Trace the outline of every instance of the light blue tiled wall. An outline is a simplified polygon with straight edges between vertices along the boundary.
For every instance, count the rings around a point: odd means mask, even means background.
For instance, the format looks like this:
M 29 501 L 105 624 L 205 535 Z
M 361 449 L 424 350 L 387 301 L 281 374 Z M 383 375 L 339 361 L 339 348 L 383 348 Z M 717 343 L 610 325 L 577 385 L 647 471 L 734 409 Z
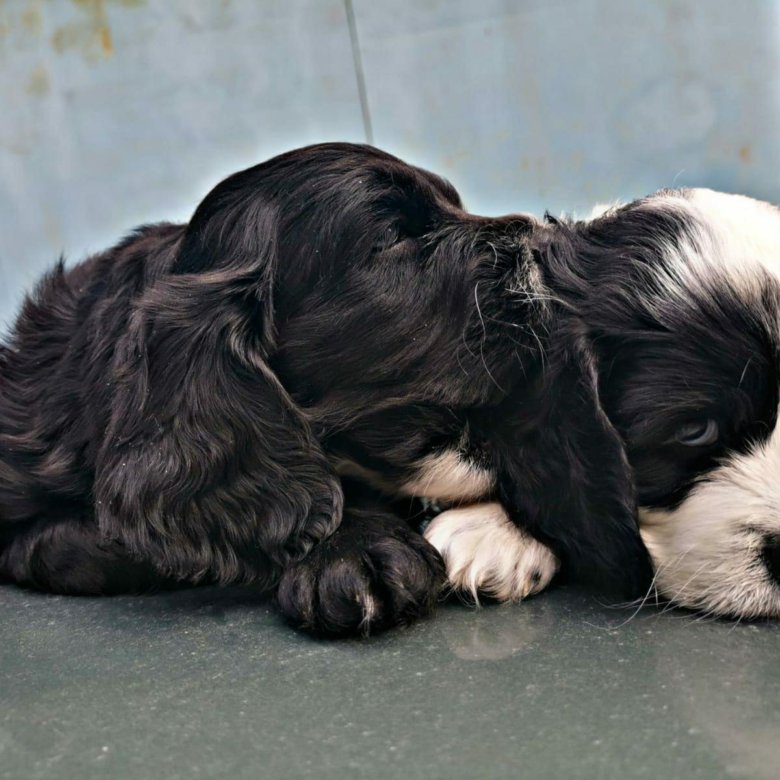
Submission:
M 203 193 L 223 175 L 293 146 L 324 140 L 366 140 L 370 131 L 376 144 L 445 175 L 456 184 L 473 210 L 490 213 L 518 210 L 585 211 L 593 202 L 629 198 L 669 185 L 708 185 L 780 201 L 780 8 L 773 0 L 361 0 L 33 0 L 0 0 L 0 324 L 9 319 L 23 289 L 62 251 L 72 260 L 110 244 L 131 226 L 145 221 L 186 219 Z M 355 57 L 357 53 L 366 87 L 362 106 Z

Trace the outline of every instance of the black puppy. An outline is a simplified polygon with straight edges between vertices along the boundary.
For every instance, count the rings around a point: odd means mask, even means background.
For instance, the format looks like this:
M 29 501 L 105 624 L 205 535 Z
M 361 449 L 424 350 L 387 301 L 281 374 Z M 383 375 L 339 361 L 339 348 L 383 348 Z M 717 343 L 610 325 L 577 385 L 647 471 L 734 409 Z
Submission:
M 538 540 L 574 571 L 637 586 L 648 578 L 649 560 L 638 533 L 632 481 L 620 440 L 599 406 L 594 368 L 578 322 L 552 297 L 537 294 L 540 273 L 526 243 L 533 221 L 527 217 L 482 218 L 464 212 L 456 191 L 444 180 L 370 147 L 328 143 L 291 152 L 225 179 L 204 199 L 188 225 L 161 224 L 140 228 L 115 247 L 68 270 L 60 262 L 23 306 L 9 342 L 0 349 L 0 573 L 22 584 L 65 593 L 95 594 L 139 591 L 174 581 L 255 583 L 277 589 L 280 608 L 295 623 L 326 634 L 372 629 L 406 621 L 431 610 L 445 580 L 441 557 L 393 506 L 399 496 L 424 496 L 451 503 L 492 498 L 501 502 L 527 542 Z M 526 572 L 533 585 L 543 574 Z

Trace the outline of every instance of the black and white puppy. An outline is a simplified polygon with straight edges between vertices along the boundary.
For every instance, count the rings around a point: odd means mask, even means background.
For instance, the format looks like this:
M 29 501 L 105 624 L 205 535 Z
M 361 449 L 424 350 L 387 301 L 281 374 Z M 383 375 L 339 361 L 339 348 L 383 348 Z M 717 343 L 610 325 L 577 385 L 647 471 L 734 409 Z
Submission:
M 67 270 L 60 263 L 28 299 L 0 356 L 0 574 L 22 584 L 65 593 L 126 593 L 177 582 L 240 582 L 275 588 L 283 614 L 299 625 L 325 634 L 365 630 L 401 623 L 430 610 L 445 580 L 440 554 L 409 523 L 410 495 L 454 504 L 494 500 L 500 529 L 482 523 L 464 570 L 473 587 L 491 587 L 480 571 L 484 544 L 500 544 L 504 562 L 487 578 L 500 583 L 499 596 L 520 597 L 544 587 L 561 561 L 574 572 L 638 589 L 650 582 L 650 561 L 639 534 L 629 458 L 645 443 L 651 421 L 634 419 L 651 401 L 624 377 L 633 373 L 644 387 L 653 366 L 620 350 L 645 299 L 631 283 L 630 235 L 618 251 L 614 231 L 595 222 L 586 241 L 575 226 L 540 225 L 528 217 L 483 218 L 466 213 L 449 183 L 370 147 L 333 143 L 294 151 L 227 178 L 204 199 L 187 225 L 160 224 L 141 228 L 118 245 Z M 697 335 L 687 330 L 670 339 L 666 383 L 681 392 L 688 383 L 671 379 Z M 767 367 L 746 333 L 752 362 L 739 365 L 741 393 L 754 392 Z M 659 220 L 649 210 L 638 231 L 648 256 L 665 234 L 653 233 Z M 443 542 L 435 532 L 430 536 L 451 563 L 465 535 L 460 527 Z M 593 341 L 605 355 L 609 408 L 603 407 Z M 665 391 L 655 412 L 667 427 L 674 396 Z M 638 482 L 658 482 L 663 467 L 652 460 Z M 657 494 L 682 496 L 675 471 Z M 673 213 L 661 224 L 684 229 L 687 220 Z M 600 240 L 621 264 L 602 262 Z M 727 364 L 739 345 L 724 335 Z M 722 391 L 731 375 L 710 378 Z M 732 334 L 731 311 L 720 322 Z M 707 324 L 705 346 L 716 343 Z
M 548 220 L 533 227 L 528 240 L 541 281 L 533 293 L 555 299 L 581 321 L 598 370 L 601 406 L 622 439 L 636 484 L 641 532 L 654 561 L 656 591 L 673 602 L 713 614 L 747 617 L 780 616 L 780 430 L 777 425 L 780 354 L 780 208 L 745 197 L 697 189 L 665 191 L 583 222 Z M 517 598 L 516 569 L 525 570 L 524 555 L 540 559 L 539 547 L 513 549 L 507 538 L 511 525 L 501 505 L 485 504 L 450 510 L 437 517 L 426 534 L 445 556 L 452 583 L 475 592 L 485 588 L 503 599 Z

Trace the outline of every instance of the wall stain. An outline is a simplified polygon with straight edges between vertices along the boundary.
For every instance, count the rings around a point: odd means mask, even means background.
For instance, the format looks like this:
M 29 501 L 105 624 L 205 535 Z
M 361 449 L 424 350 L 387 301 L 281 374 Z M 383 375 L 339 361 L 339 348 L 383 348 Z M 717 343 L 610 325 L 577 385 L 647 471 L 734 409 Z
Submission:
M 71 0 L 72 4 L 80 11 L 80 18 L 57 28 L 51 36 L 51 45 L 60 54 L 73 50 L 79 51 L 88 61 L 96 61 L 110 57 L 114 52 L 114 45 L 106 7 L 112 5 L 128 8 L 136 8 L 144 5 L 145 0 Z
M 42 16 L 40 4 L 37 0 L 32 0 L 20 14 L 20 19 L 23 29 L 29 33 L 36 36 L 41 33 L 42 23 Z
M 749 164 L 752 159 L 752 149 L 749 144 L 745 144 L 739 148 L 738 153 L 741 162 L 745 164 Z
M 443 166 L 449 170 L 455 170 L 461 162 L 468 160 L 471 155 L 471 149 L 460 148 L 455 150 L 450 154 L 443 158 Z
M 78 49 L 88 60 L 94 60 L 110 56 L 113 52 L 113 45 L 105 7 L 104 0 L 72 0 L 73 4 L 77 6 L 82 12 L 82 18 L 59 27 L 54 32 L 51 39 L 54 49 L 59 53 L 63 53 L 71 49 Z
M 48 73 L 46 69 L 43 65 L 38 65 L 32 72 L 26 88 L 28 94 L 40 97 L 48 93 L 50 88 L 50 82 Z

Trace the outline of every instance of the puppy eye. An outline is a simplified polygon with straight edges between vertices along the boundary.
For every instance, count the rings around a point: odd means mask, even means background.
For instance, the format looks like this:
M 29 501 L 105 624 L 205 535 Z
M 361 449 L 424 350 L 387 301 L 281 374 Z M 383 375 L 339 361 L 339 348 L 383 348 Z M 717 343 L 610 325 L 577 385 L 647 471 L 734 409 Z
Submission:
M 713 418 L 709 418 L 683 425 L 675 433 L 674 440 L 682 445 L 690 447 L 700 447 L 712 445 L 717 441 L 719 434 L 719 428 L 717 423 Z

